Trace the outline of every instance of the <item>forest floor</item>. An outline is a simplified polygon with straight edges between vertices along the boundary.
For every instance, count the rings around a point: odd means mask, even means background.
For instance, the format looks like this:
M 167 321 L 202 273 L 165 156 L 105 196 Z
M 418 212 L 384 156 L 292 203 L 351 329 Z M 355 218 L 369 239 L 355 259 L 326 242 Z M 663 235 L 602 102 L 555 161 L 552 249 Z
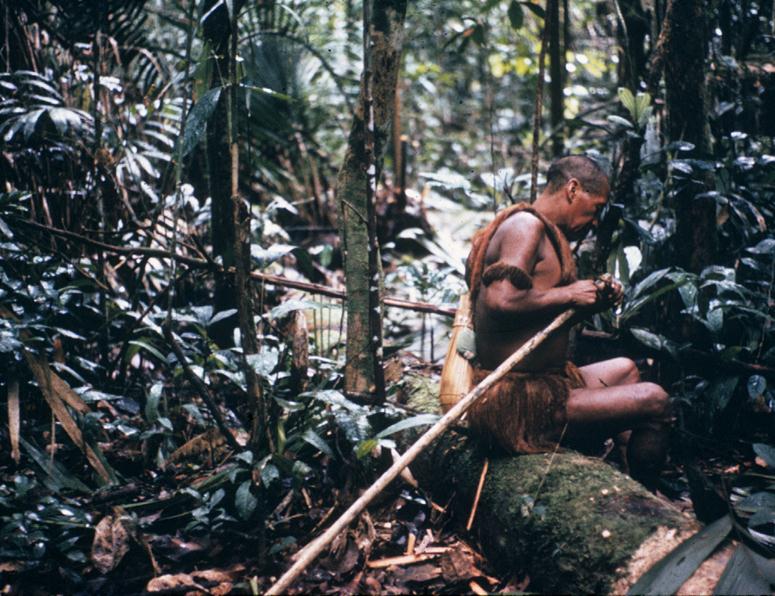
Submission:
M 285 493 L 274 510 L 266 512 L 267 530 L 264 535 L 254 524 L 241 523 L 233 517 L 228 480 L 234 456 L 212 432 L 167 465 L 162 476 L 136 466 L 132 478 L 127 474 L 141 456 L 130 443 L 103 446 L 112 461 L 124 460 L 125 483 L 86 495 L 64 498 L 51 493 L 37 501 L 37 530 L 28 523 L 16 529 L 34 533 L 48 524 L 52 533 L 67 528 L 68 532 L 46 538 L 73 544 L 66 558 L 51 556 L 41 565 L 31 566 L 29 561 L 6 561 L 0 564 L 3 593 L 41 593 L 68 592 L 118 594 L 146 592 L 173 594 L 204 592 L 215 594 L 260 593 L 292 563 L 292 554 L 331 523 L 370 481 L 352 473 L 341 486 L 334 478 L 342 472 L 323 466 L 324 474 L 298 491 L 285 484 L 279 489 Z M 293 593 L 449 593 L 522 592 L 530 589 L 529 569 L 496 570 L 487 562 L 475 540 L 449 514 L 446 503 L 434 503 L 425 492 L 398 481 L 309 568 L 293 588 Z M 672 463 L 664 473 L 665 498 L 688 515 L 693 515 L 687 476 L 682 468 Z M 734 456 L 708 459 L 701 464 L 703 474 L 717 486 L 721 478 L 735 476 L 740 470 Z M 2 470 L 2 483 L 24 490 L 30 471 Z M 65 449 L 61 452 L 62 462 L 75 468 Z M 412 358 L 413 369 L 403 372 L 416 374 L 417 359 Z M 0 534 L 12 531 L 7 523 Z M 210 497 L 202 499 L 208 485 Z

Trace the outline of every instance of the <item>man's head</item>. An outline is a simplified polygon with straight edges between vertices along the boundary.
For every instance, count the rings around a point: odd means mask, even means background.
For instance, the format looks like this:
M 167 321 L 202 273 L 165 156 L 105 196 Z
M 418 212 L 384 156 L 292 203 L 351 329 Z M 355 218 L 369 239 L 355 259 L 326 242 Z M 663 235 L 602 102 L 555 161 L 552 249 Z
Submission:
M 608 176 L 593 159 L 584 156 L 576 155 L 557 159 L 551 164 L 547 172 L 547 184 L 539 200 L 552 213 L 547 213 L 566 233 L 571 238 L 582 238 L 590 228 L 597 225 L 600 213 L 606 203 L 609 190 Z

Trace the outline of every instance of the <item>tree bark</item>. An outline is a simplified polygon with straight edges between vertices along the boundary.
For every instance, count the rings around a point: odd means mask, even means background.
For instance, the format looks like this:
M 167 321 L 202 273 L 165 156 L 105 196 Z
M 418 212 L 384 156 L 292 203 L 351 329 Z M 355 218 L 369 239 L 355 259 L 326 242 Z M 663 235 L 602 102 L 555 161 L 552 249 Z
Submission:
M 706 84 L 707 25 L 706 18 L 706 3 L 700 0 L 671 1 L 667 17 L 669 32 L 665 40 L 665 59 L 664 63 L 668 133 L 670 140 L 675 141 L 682 140 L 693 144 L 695 148 L 690 153 L 690 158 L 709 159 L 712 150 Z M 713 179 L 696 171 L 691 180 L 681 181 L 675 197 L 677 228 L 675 236 L 676 250 L 679 264 L 689 271 L 698 272 L 717 260 L 718 242 L 716 224 L 716 206 L 713 198 L 699 196 L 709 188 Z
M 231 188 L 227 181 L 231 180 L 231 162 L 229 142 L 228 110 L 229 92 L 222 92 L 217 107 L 208 122 L 206 131 L 208 176 L 210 184 L 209 192 L 211 199 L 211 240 L 215 259 L 220 258 L 224 267 L 224 272 L 215 274 L 214 313 L 238 308 L 238 295 L 235 275 L 228 271 L 235 266 L 237 256 L 234 251 L 237 234 L 234 223 Z M 203 33 L 210 50 L 209 61 L 209 88 L 223 87 L 228 84 L 231 26 L 226 4 L 222 3 L 203 22 Z M 210 333 L 215 342 L 222 347 L 232 345 L 232 330 L 238 325 L 236 317 L 229 317 L 218 322 L 211 327 Z M 203 15 L 214 8 L 218 0 L 206 0 Z M 237 13 L 244 4 L 244 0 L 234 0 L 233 9 Z
M 650 566 L 699 529 L 699 524 L 676 509 L 669 503 L 652 495 L 641 485 L 601 460 L 569 451 L 552 454 L 500 456 L 484 452 L 475 441 L 456 431 L 448 431 L 411 464 L 412 474 L 438 503 L 451 503 L 451 510 L 457 523 L 462 527 L 470 514 L 485 457 L 490 459 L 472 530 L 490 561 L 497 567 L 514 572 L 525 571 L 530 575 L 530 592 L 565 593 L 625 593 Z M 414 377 L 408 384 L 413 387 L 409 405 L 423 412 L 438 412 L 437 386 L 426 379 Z M 685 593 L 708 592 L 695 587 L 718 579 L 722 564 L 713 566 L 702 566 L 682 588 Z M 412 442 L 414 436 L 401 438 L 402 448 Z
M 560 11 L 560 1 L 548 2 L 549 49 L 550 59 L 550 122 L 552 134 L 552 153 L 554 157 L 561 157 L 564 151 L 564 132 L 563 128 L 564 112 L 564 72 L 565 68 L 564 51 L 561 36 Z
M 619 41 L 622 48 L 623 57 L 619 64 L 618 73 L 619 84 L 629 88 L 635 93 L 646 66 L 645 39 L 650 31 L 650 23 L 647 15 L 642 8 L 640 0 L 618 0 L 623 21 L 619 23 L 618 30 Z
M 355 112 L 344 161 L 337 180 L 337 195 L 341 216 L 340 226 L 344 243 L 347 296 L 347 349 L 345 371 L 345 390 L 348 394 L 366 399 L 378 393 L 382 371 L 381 355 L 381 324 L 375 325 L 381 318 L 381 305 L 371 304 L 375 286 L 378 292 L 381 285 L 379 270 L 374 271 L 375 264 L 379 264 L 378 249 L 371 220 L 373 205 L 369 198 L 368 168 L 373 167 L 375 176 L 385 146 L 388 130 L 391 123 L 400 58 L 403 42 L 403 25 L 407 4 L 407 0 L 374 0 L 371 14 L 367 62 L 373 72 L 370 83 L 372 97 L 374 150 L 371 156 L 367 155 L 368 115 L 365 111 L 368 86 L 365 74 L 361 77 L 360 100 Z

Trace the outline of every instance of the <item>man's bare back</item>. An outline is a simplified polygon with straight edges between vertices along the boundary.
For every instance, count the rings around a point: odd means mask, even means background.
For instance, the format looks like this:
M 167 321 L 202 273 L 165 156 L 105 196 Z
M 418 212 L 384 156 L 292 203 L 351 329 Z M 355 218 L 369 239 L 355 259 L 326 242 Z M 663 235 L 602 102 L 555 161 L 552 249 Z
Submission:
M 616 285 L 612 293 L 604 297 L 593 280 L 580 280 L 562 284 L 562 258 L 547 232 L 547 225 L 531 212 L 517 212 L 501 223 L 491 237 L 484 256 L 484 268 L 496 264 L 516 270 L 519 276 L 504 277 L 479 286 L 474 304 L 474 319 L 479 365 L 485 369 L 493 369 L 561 312 L 571 307 L 588 314 L 608 308 L 621 298 L 621 286 Z M 628 441 L 627 458 L 632 474 L 648 484 L 653 484 L 666 456 L 669 421 L 668 395 L 656 384 L 643 382 L 633 361 L 627 358 L 617 358 L 579 368 L 585 386 L 571 390 L 566 403 L 567 436 L 584 441 L 617 435 Z M 542 218 L 557 225 L 569 238 L 582 237 L 590 227 L 596 225 L 599 211 L 607 200 L 607 182 L 585 188 L 577 176 L 566 176 L 558 182 L 556 175 L 533 206 Z M 569 328 L 558 331 L 519 366 L 518 370 L 536 372 L 555 370 L 566 362 Z M 587 159 L 571 157 L 563 160 L 573 161 Z

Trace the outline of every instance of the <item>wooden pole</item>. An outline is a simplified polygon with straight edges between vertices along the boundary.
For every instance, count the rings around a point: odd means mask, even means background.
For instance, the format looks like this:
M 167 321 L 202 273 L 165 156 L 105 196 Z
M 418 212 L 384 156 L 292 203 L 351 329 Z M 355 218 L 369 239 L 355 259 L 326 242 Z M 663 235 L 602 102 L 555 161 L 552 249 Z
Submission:
M 568 309 L 559 315 L 546 327 L 517 350 L 444 415 L 438 422 L 427 431 L 346 510 L 324 533 L 305 547 L 300 552 L 296 561 L 275 584 L 270 587 L 266 593 L 268 595 L 285 593 L 293 582 L 312 562 L 366 507 L 377 496 L 424 450 L 437 438 L 455 423 L 473 404 L 479 397 L 535 349 L 552 333 L 571 319 L 575 313 L 575 309 Z

